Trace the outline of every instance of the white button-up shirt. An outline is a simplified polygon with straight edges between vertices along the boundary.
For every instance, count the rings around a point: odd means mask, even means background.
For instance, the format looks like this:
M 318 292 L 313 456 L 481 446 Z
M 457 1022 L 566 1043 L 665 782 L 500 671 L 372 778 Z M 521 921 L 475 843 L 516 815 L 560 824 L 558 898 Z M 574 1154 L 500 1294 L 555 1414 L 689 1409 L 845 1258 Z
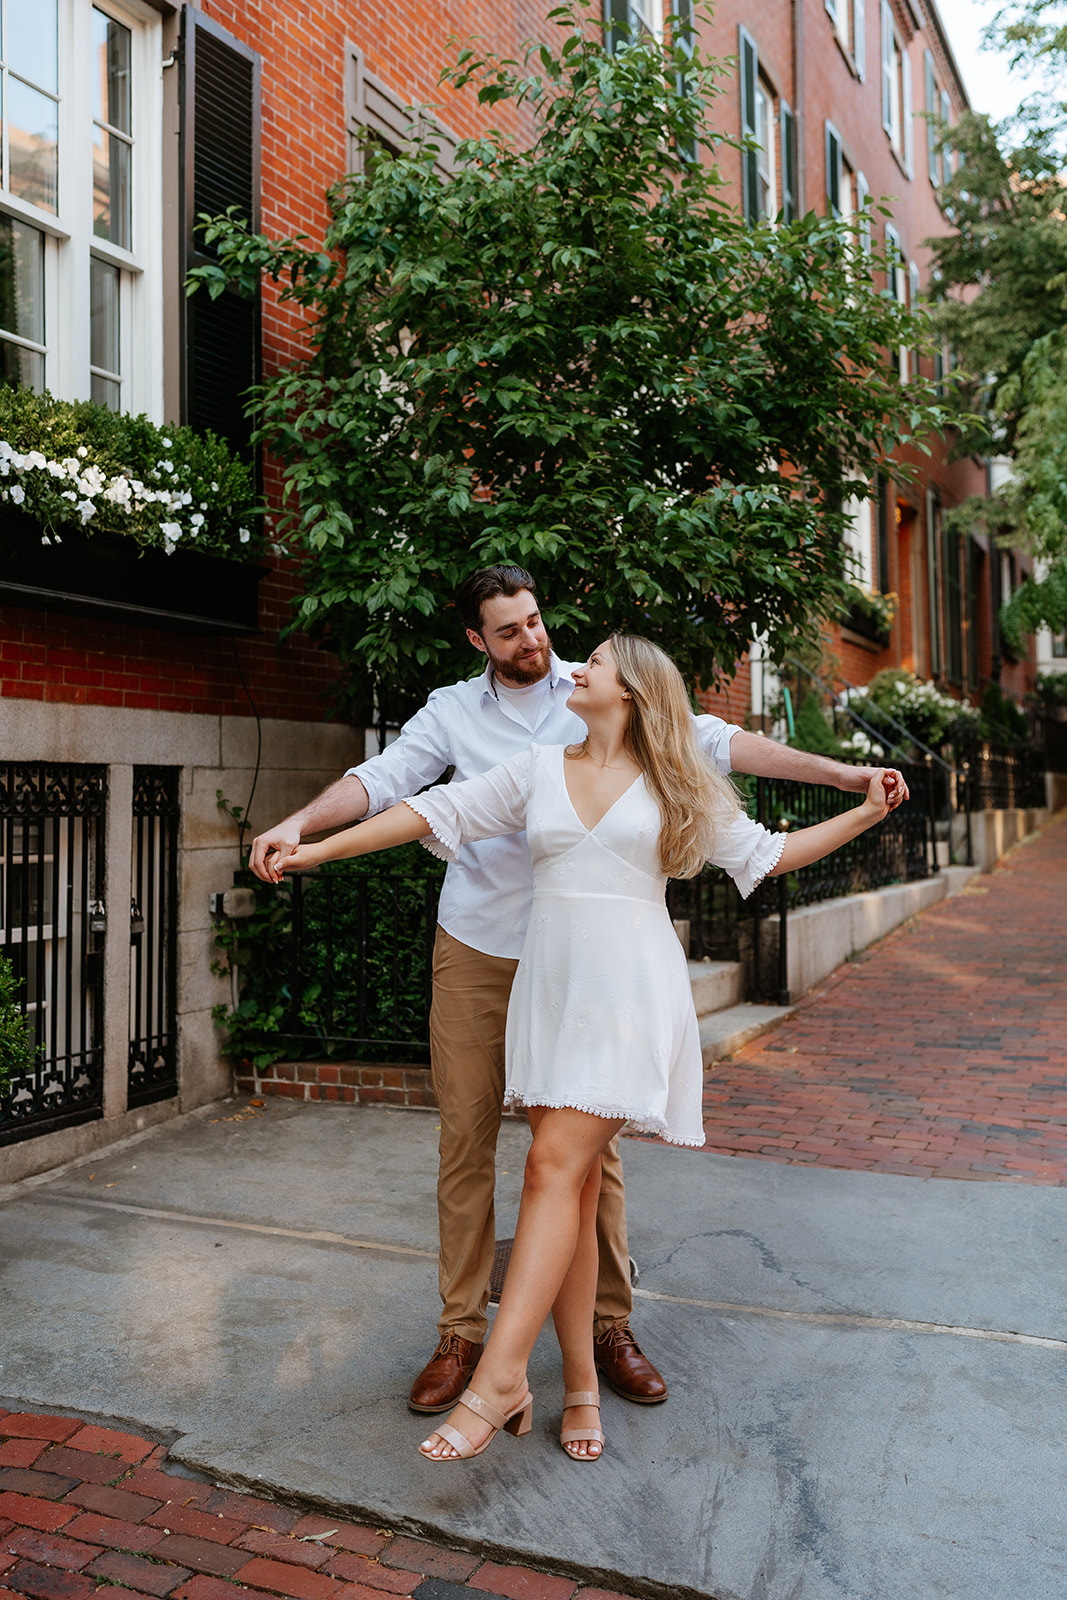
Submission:
M 571 673 L 580 663 L 564 663 L 552 655 L 550 693 L 542 702 L 542 716 L 533 732 L 495 692 L 491 667 L 477 678 L 435 690 L 386 751 L 345 774 L 359 776 L 369 796 L 369 815 L 416 794 L 452 766 L 457 781 L 475 777 L 533 744 L 554 745 L 581 743 L 588 731 L 581 719 L 566 706 L 574 687 Z M 521 954 L 532 897 L 532 869 L 524 833 L 462 844 L 458 860 L 447 869 L 438 907 L 438 923 L 457 940 L 487 955 L 516 958 Z M 701 746 L 724 774 L 730 771 L 729 746 L 736 727 L 708 714 L 695 718 Z

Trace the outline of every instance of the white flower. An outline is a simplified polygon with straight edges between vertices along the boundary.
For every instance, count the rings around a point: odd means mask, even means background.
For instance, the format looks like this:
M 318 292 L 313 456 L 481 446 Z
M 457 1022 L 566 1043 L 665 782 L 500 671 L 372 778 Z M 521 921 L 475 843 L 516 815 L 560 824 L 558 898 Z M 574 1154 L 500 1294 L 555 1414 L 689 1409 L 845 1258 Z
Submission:
M 183 531 L 179 523 L 165 522 L 160 524 L 160 529 L 164 536 L 165 542 L 164 548 L 168 555 L 173 554 L 177 543 L 181 536 Z
M 81 516 L 83 525 L 91 519 L 95 512 L 95 503 L 90 499 L 86 498 L 78 503 L 77 509 Z
M 202 526 L 205 520 L 204 516 L 199 512 L 193 514 L 190 520 L 191 527 L 197 531 Z
M 239 539 L 242 544 L 249 542 L 251 535 L 250 530 L 242 526 L 239 530 Z
M 88 456 L 88 450 L 86 446 L 82 446 L 77 448 L 77 454 L 79 458 L 84 459 Z
M 172 445 L 172 439 L 164 437 L 161 442 L 162 442 L 163 447 L 169 449 Z
M 84 494 L 93 495 L 100 493 L 103 489 L 107 480 L 98 466 L 94 465 L 84 471 L 77 480 L 79 486 Z
M 23 459 L 22 465 L 34 469 L 45 469 L 48 465 L 45 456 L 38 451 L 30 451 Z
M 216 493 L 219 491 L 219 486 L 217 482 L 212 482 L 210 485 L 211 492 Z
M 64 466 L 60 462 L 48 461 L 46 464 L 48 473 L 55 478 L 64 479 L 68 476 Z
M 132 495 L 131 486 L 128 480 L 122 476 L 116 476 L 110 483 L 104 493 L 104 498 L 115 504 L 128 508 Z
M 41 543 L 46 546 L 50 546 L 52 542 L 48 535 L 42 535 Z
M 61 465 L 67 476 L 72 479 L 76 479 L 80 470 L 80 464 L 77 458 L 72 457 L 63 459 Z
M 25 499 L 25 490 L 20 484 L 14 484 L 10 490 L 10 498 L 16 504 L 21 505 Z
M 77 501 L 77 495 L 73 490 L 68 490 L 63 493 L 61 497 L 73 504 Z

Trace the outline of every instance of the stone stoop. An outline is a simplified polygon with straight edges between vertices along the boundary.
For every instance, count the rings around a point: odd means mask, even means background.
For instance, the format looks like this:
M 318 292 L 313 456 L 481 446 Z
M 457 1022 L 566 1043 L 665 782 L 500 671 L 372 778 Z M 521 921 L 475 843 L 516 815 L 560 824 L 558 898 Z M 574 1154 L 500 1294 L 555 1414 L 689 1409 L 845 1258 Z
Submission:
M 699 1028 L 704 1067 L 732 1054 L 743 1045 L 791 1015 L 796 1006 L 759 1005 L 744 1002 L 744 977 L 742 963 L 723 961 L 689 961 L 689 974 Z

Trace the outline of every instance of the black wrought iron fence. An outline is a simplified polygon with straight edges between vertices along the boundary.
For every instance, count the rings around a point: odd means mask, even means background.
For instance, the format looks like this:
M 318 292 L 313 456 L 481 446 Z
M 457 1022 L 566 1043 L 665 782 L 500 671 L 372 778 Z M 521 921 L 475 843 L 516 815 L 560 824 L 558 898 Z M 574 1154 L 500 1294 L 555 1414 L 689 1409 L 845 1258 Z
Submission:
M 294 878 L 291 893 L 291 933 L 287 971 L 282 976 L 289 1003 L 280 1031 L 302 1054 L 349 1055 L 355 1059 L 428 1060 L 432 963 L 438 893 L 443 869 L 426 856 L 426 868 L 414 873 L 369 868 L 365 862 L 337 862 Z
M 743 959 L 749 968 L 751 997 L 778 1003 L 786 1001 L 787 913 L 800 907 L 892 884 L 924 879 L 937 871 L 936 826 L 940 807 L 948 805 L 942 779 L 927 765 L 909 764 L 903 770 L 911 798 L 879 825 L 813 865 L 766 881 L 744 902 L 729 879 L 712 867 L 695 879 L 669 885 L 668 902 L 672 917 L 689 923 L 690 954 L 693 959 Z M 772 830 L 808 827 L 862 802 L 862 796 L 814 784 L 757 779 L 752 787 L 749 811 Z
M 0 763 L 0 942 L 23 986 L 18 997 L 32 1027 L 38 1061 L 33 1071 L 16 1076 L 7 1097 L 0 1101 L 0 1144 L 95 1118 L 102 1114 L 103 1060 L 104 836 L 107 790 L 105 766 L 38 763 Z
M 957 802 L 959 810 L 970 812 L 986 810 L 1037 809 L 1046 805 L 1046 759 L 1043 747 L 1032 741 L 1013 747 L 976 739 L 957 741 L 954 746 L 954 762 L 957 772 Z
M 132 1107 L 148 1104 L 177 1094 L 177 856 L 180 803 L 179 767 L 134 767 L 130 923 L 130 1012 L 127 1104 Z

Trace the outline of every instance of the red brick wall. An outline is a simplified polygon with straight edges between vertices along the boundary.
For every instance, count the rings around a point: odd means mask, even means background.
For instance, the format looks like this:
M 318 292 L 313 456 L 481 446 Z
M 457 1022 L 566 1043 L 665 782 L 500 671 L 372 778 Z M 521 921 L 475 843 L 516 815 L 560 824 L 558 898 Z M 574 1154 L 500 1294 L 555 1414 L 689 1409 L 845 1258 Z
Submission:
M 5 606 L 0 624 L 0 693 L 9 698 L 182 712 L 250 716 L 253 712 L 241 683 L 230 638 L 194 636 L 92 618 Z M 288 597 L 297 590 L 293 575 L 274 571 L 262 581 L 260 605 L 261 636 L 237 639 L 241 667 L 260 717 L 323 721 L 330 704 L 322 695 L 337 677 L 333 660 L 306 640 L 278 643 L 277 635 L 288 614 Z

